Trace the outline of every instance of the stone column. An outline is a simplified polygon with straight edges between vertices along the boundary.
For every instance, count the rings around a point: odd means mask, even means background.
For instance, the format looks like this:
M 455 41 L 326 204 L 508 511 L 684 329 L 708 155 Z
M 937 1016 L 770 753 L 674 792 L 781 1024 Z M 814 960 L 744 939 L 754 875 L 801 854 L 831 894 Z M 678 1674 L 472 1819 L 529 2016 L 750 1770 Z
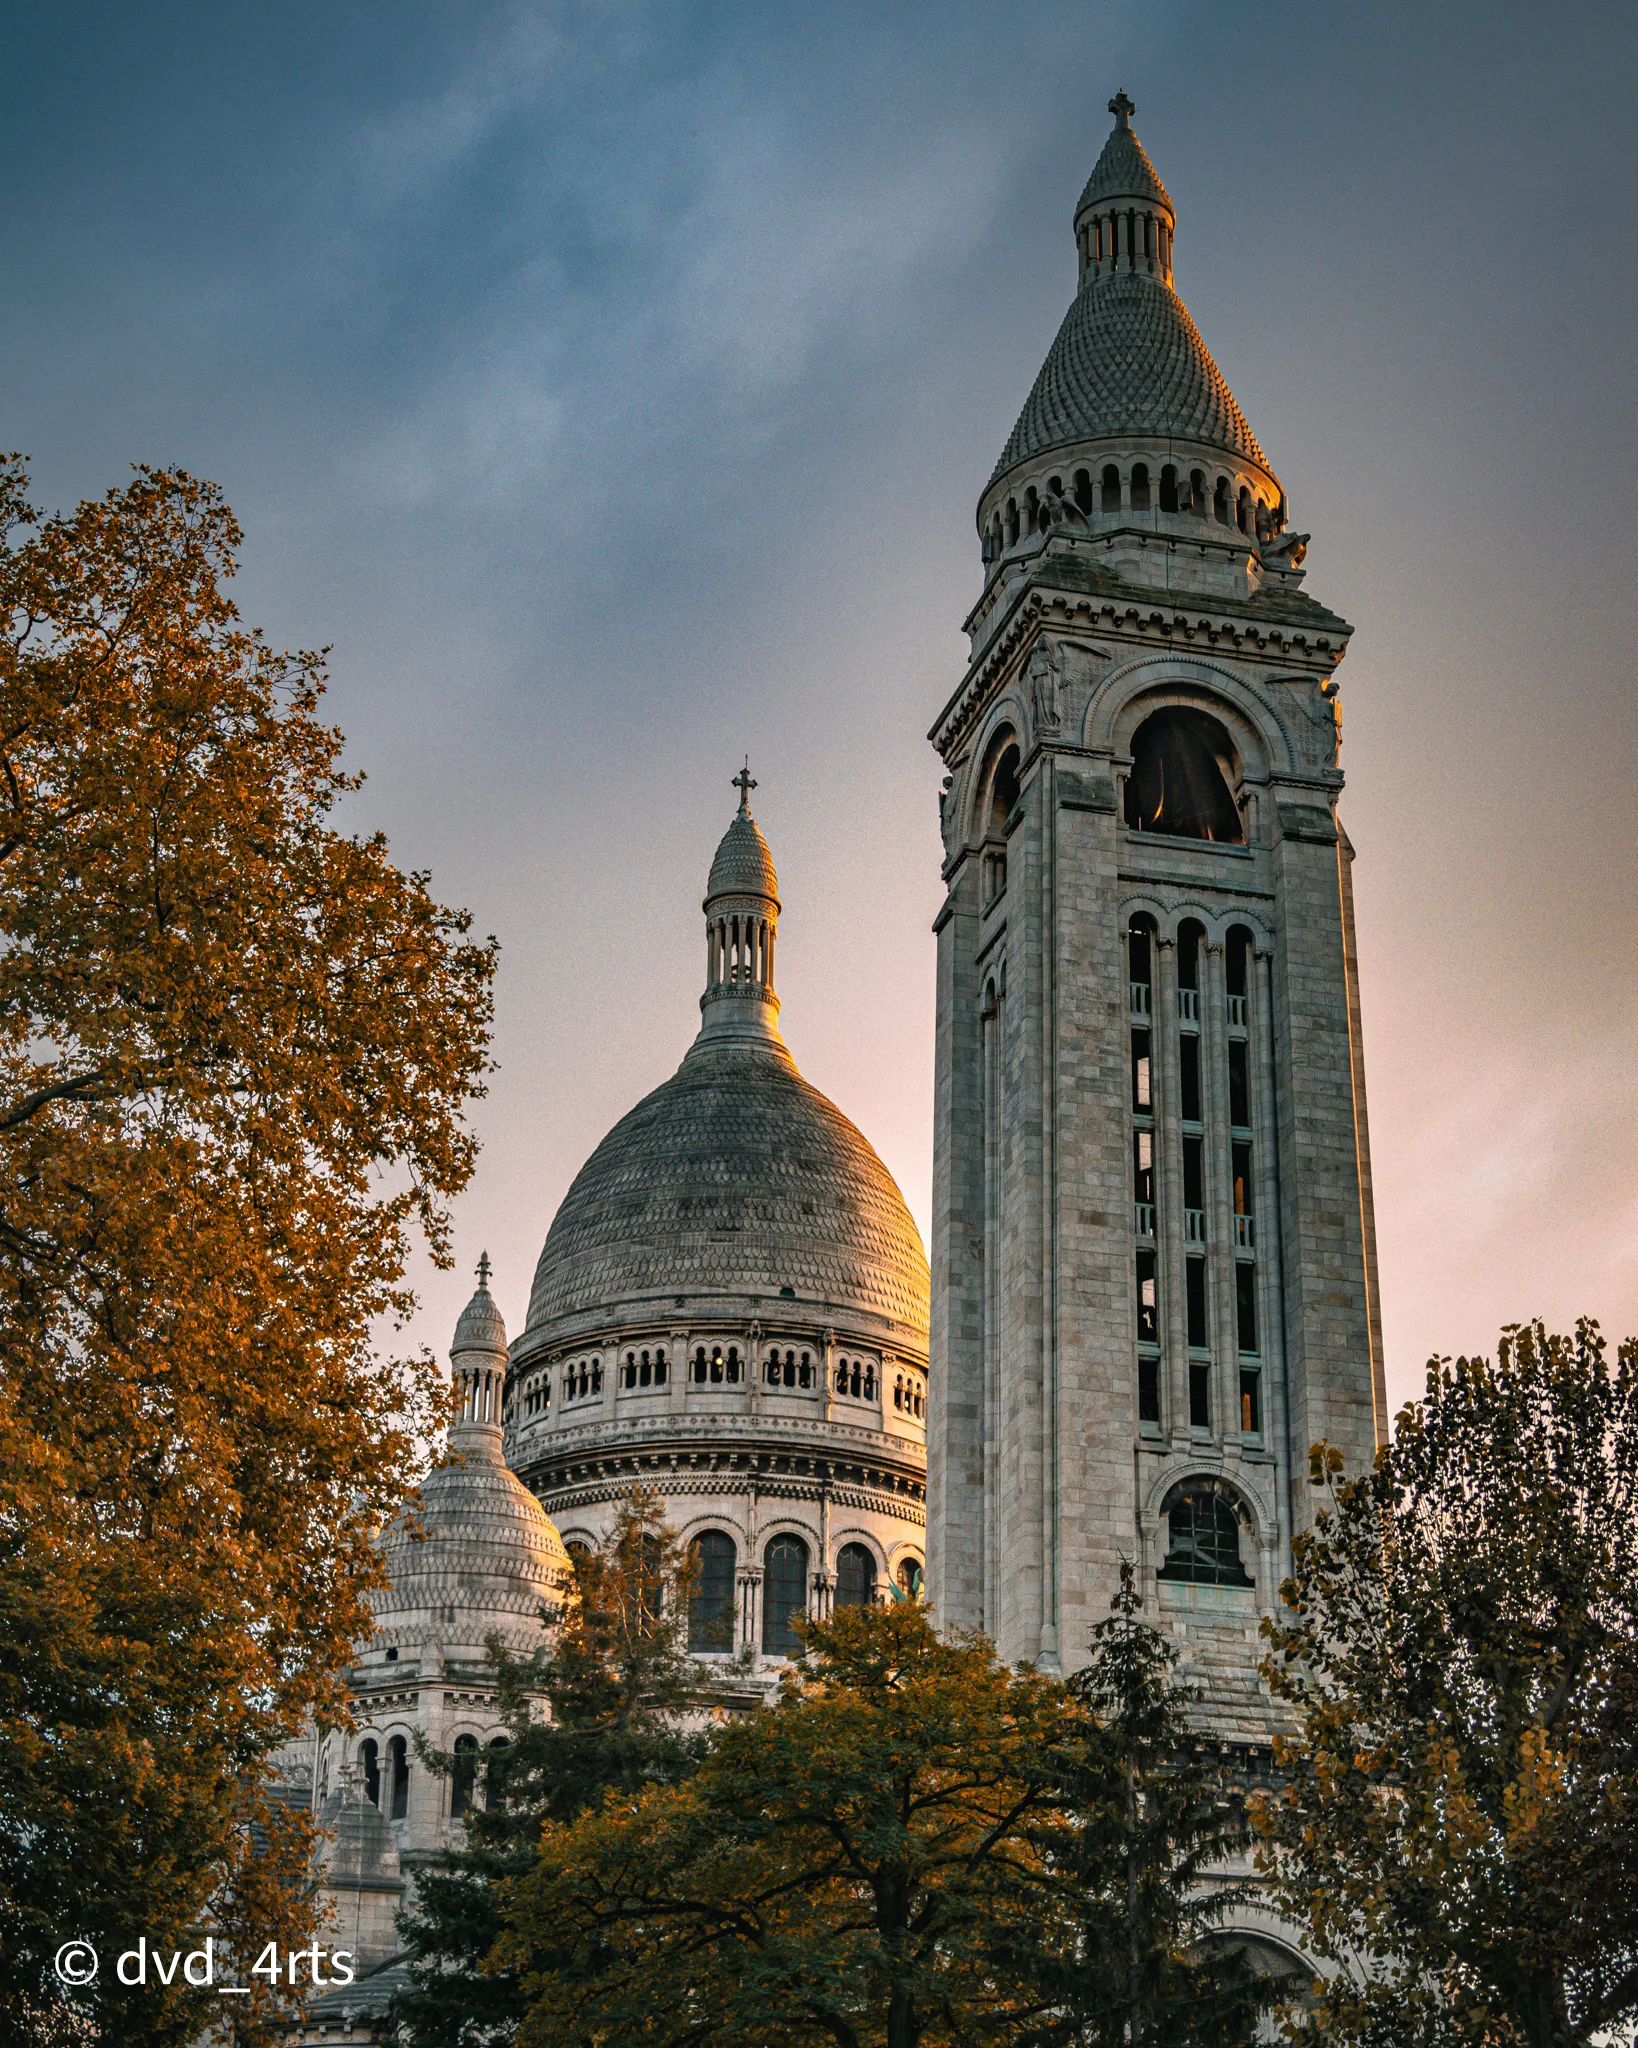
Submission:
M 1222 941 L 1211 940 L 1203 945 L 1206 969 L 1201 997 L 1202 1058 L 1206 1069 L 1204 1167 L 1209 1280 L 1213 1306 L 1214 1355 L 1212 1410 L 1214 1433 L 1221 1440 L 1239 1438 L 1238 1351 L 1234 1230 L 1232 1215 L 1232 1146 L 1228 1092 L 1228 1050 L 1225 952 Z
M 1151 1088 L 1159 1183 L 1156 1225 L 1157 1272 L 1160 1299 L 1165 1399 L 1164 1425 L 1174 1442 L 1186 1444 L 1190 1441 L 1187 1318 L 1183 1245 L 1181 1111 L 1178 1039 L 1178 985 L 1175 939 L 1159 935 L 1153 943 L 1157 966 L 1151 1022 Z

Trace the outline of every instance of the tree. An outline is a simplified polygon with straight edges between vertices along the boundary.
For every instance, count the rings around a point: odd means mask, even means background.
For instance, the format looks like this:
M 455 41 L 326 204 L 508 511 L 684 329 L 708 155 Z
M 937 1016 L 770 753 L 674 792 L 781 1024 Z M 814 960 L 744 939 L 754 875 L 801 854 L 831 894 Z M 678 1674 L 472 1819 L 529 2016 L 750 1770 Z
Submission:
M 22 462 L 0 463 L 0 1680 L 0 1923 L 10 1996 L 39 1987 L 64 1936 L 87 1935 L 105 1956 L 137 1939 L 182 1942 L 204 1919 L 295 1912 L 286 1878 L 305 1848 L 265 1796 L 269 1756 L 309 1711 L 344 1711 L 334 1675 L 366 1624 L 375 1528 L 415 1476 L 415 1443 L 439 1419 L 432 1362 L 380 1358 L 371 1325 L 413 1308 L 405 1276 L 412 1226 L 447 1264 L 445 1200 L 468 1180 L 475 1150 L 461 1117 L 484 1072 L 495 952 L 391 861 L 384 839 L 345 837 L 329 815 L 358 779 L 339 767 L 341 736 L 318 721 L 321 657 L 273 653 L 225 597 L 241 534 L 218 490 L 177 471 L 139 470 L 129 486 L 42 523 L 26 504 Z M 199 2013 L 180 1990 L 121 1990 L 105 1967 L 94 1995 L 106 2031 L 132 2044 L 191 2036 Z
M 1372 1474 L 1346 1479 L 1334 1447 L 1316 1446 L 1313 1473 L 1329 1500 L 1299 1544 L 1283 1622 L 1268 1626 L 1268 1678 L 1298 1714 L 1299 1732 L 1282 1750 L 1291 1782 L 1258 1810 L 1264 1865 L 1285 1910 L 1336 1969 L 1297 2035 L 1316 2041 L 1440 2048 L 1569 2048 L 1638 2017 L 1638 1345 L 1624 1344 L 1612 1365 L 1596 1325 L 1583 1320 L 1572 1340 L 1529 1325 L 1504 1332 L 1497 1359 L 1432 1360 L 1424 1400 L 1403 1410 Z
M 576 1598 L 553 1616 L 549 1644 L 529 1660 L 510 1657 L 497 1639 L 490 1644 L 509 1730 L 509 1745 L 489 1774 L 485 1800 L 468 1811 L 466 1847 L 420 1877 L 415 1905 L 400 1921 L 412 1987 L 396 1999 L 392 2017 L 412 2048 L 478 2048 L 512 2038 L 527 2006 L 516 1970 L 485 1968 L 502 1934 L 502 1890 L 526 1878 L 538 1859 L 543 1829 L 571 1823 L 612 1793 L 630 1798 L 649 1786 L 679 1785 L 699 1766 L 706 1738 L 685 1725 L 699 1679 L 684 1647 L 692 1568 L 655 1492 L 638 1487 L 619 1504 L 614 1523 L 598 1548 L 576 1562 Z M 452 1773 L 456 1759 L 447 1753 L 432 1759 L 437 1768 Z M 534 1703 L 544 1699 L 551 1719 L 538 1719 Z
M 808 1656 L 784 1676 L 777 1704 L 719 1728 L 703 1766 L 688 1783 L 611 1799 L 574 1825 L 546 1829 L 537 1866 L 510 1888 L 500 1959 L 523 1974 L 529 2009 L 518 2036 L 523 2048 L 611 2042 L 763 2048 L 771 2041 L 863 2048 L 1013 2041 L 1041 2009 L 1032 1960 L 1066 1935 L 1046 1869 L 1054 1830 L 1050 1793 L 1037 1767 L 1066 1703 L 1062 1686 L 1033 1672 L 1009 1673 L 982 1640 L 941 1642 L 917 1602 L 842 1611 L 806 1626 Z
M 1251 1838 L 1242 1801 L 1186 1719 L 1190 1695 L 1174 1678 L 1177 1651 L 1160 1631 L 1144 1624 L 1135 1570 L 1124 1560 L 1110 1615 L 1093 1629 L 1093 1658 L 1067 1685 L 1081 1712 L 1064 1718 L 1052 1755 L 1051 1782 L 1071 1826 L 1053 1844 L 1054 1865 L 1076 1932 L 1046 1976 L 1053 2013 L 1031 2038 L 1089 2048 L 1163 2041 L 1170 2048 L 1227 2048 L 1254 2040 L 1260 2016 L 1275 1999 L 1272 1980 L 1256 1977 L 1241 1954 L 1212 1940 L 1240 1887 L 1223 1880 L 1224 1867 L 1243 1856 Z

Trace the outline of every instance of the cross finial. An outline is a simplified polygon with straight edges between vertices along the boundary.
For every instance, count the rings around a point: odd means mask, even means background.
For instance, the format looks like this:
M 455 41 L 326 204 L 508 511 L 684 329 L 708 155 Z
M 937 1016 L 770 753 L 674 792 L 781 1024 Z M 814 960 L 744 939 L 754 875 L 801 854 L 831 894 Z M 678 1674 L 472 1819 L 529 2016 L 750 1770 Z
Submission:
M 1135 103 L 1131 101 L 1122 88 L 1108 103 L 1108 110 L 1116 116 L 1118 129 L 1124 130 L 1128 129 L 1130 116 L 1136 111 Z
M 748 815 L 748 798 L 750 790 L 758 786 L 756 780 L 749 775 L 748 755 L 741 773 L 731 779 L 731 785 L 740 789 L 740 800 L 739 809 L 741 814 Z
M 487 1291 L 489 1276 L 492 1269 L 489 1257 L 486 1250 L 481 1254 L 477 1269 L 477 1275 L 481 1288 Z

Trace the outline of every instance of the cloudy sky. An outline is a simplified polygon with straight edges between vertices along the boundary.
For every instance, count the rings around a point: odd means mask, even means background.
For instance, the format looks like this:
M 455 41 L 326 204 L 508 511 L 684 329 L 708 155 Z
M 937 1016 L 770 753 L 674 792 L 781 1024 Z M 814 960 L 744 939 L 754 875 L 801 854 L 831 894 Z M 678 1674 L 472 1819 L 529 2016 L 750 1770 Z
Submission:
M 486 1155 L 457 1212 L 458 1275 L 429 1275 L 416 1336 L 441 1351 L 485 1245 L 514 1327 L 553 1207 L 605 1128 L 676 1065 L 697 1021 L 701 884 L 747 750 L 787 899 L 780 958 L 785 1031 L 805 1071 L 872 1136 L 927 1226 L 938 763 L 922 736 L 964 665 L 960 622 L 979 585 L 972 508 L 1074 288 L 1070 214 L 1122 88 L 1178 208 L 1177 283 L 1313 538 L 1308 588 L 1358 628 L 1342 677 L 1390 1388 L 1410 1392 L 1430 1351 L 1489 1348 L 1503 1320 L 1595 1313 L 1614 1334 L 1638 1331 L 1634 606 L 1636 13 L 1630 6 L 1049 0 L 722 4 L 74 4 L 2 16 L 0 443 L 34 455 L 37 500 L 62 505 L 122 480 L 132 462 L 178 463 L 221 482 L 248 532 L 238 601 L 278 641 L 333 646 L 332 710 L 370 782 L 351 812 L 503 940 L 496 1077 L 478 1117 Z

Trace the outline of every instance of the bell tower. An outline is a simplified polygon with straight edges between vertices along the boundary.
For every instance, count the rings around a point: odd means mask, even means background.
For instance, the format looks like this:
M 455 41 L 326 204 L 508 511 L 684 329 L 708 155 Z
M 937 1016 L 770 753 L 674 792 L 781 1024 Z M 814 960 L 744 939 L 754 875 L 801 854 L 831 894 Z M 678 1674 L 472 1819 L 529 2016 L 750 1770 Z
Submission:
M 939 916 L 928 1577 L 941 1624 L 983 1627 L 1004 1655 L 1070 1671 L 1084 1662 L 1125 1556 L 1140 1565 L 1146 1608 L 1176 1635 L 1215 1724 L 1258 1740 L 1269 1723 L 1256 1672 L 1258 1619 L 1272 1607 L 1309 1508 L 1308 1445 L 1328 1436 L 1360 1470 L 1383 1437 L 1384 1395 L 1348 839 L 1341 828 L 1337 671 L 1352 628 L 1302 589 L 1307 536 L 1292 531 L 1284 491 L 1171 283 L 1176 211 L 1116 95 L 1113 129 L 1073 215 L 1079 289 L 976 510 L 984 588 L 967 622 L 971 665 L 930 733 L 947 769 L 941 805 L 948 896 Z

